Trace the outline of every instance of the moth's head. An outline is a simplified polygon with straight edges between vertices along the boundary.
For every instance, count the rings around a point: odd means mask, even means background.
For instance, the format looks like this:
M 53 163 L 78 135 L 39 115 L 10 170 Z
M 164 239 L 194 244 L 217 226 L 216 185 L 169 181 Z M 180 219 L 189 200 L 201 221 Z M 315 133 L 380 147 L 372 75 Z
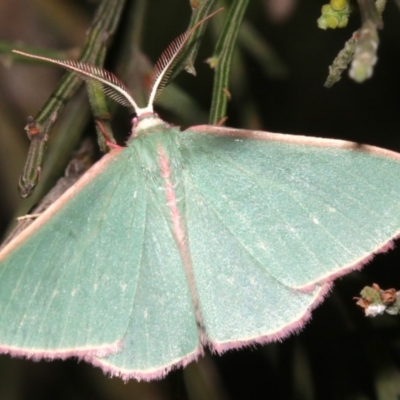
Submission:
M 161 119 L 160 119 L 157 113 L 150 111 L 140 114 L 132 119 L 132 127 L 131 134 L 130 138 L 133 138 L 139 135 L 143 131 L 157 126 L 167 124 Z

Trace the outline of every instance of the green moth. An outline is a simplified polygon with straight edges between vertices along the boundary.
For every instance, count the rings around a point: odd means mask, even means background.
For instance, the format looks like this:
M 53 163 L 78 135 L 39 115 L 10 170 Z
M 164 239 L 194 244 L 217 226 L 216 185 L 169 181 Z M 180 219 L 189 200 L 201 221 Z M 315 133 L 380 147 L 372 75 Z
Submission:
M 174 41 L 156 64 L 154 83 L 147 107 L 139 108 L 123 84 L 112 74 L 99 68 L 73 61 L 60 61 L 24 54 L 58 64 L 104 86 L 104 91 L 121 104 L 133 107 L 137 115 L 126 147 L 116 147 L 106 155 L 26 229 L 0 252 L 0 352 L 37 359 L 78 357 L 124 379 L 134 378 L 148 380 L 163 377 L 172 368 L 184 366 L 201 355 L 206 347 L 217 353 L 251 344 L 281 340 L 301 328 L 330 289 L 333 279 L 362 266 L 375 253 L 389 248 L 400 228 L 400 155 L 386 150 L 339 141 L 205 125 L 192 127 L 184 131 L 161 120 L 153 111 L 153 100 L 172 63 L 190 35 L 190 30 Z

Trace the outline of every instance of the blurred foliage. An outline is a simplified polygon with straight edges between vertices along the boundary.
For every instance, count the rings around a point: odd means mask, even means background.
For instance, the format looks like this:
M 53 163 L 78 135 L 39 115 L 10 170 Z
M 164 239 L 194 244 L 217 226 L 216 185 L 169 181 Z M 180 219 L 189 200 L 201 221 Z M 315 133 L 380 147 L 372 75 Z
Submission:
M 368 399 L 387 400 L 400 398 L 400 319 L 388 315 L 366 319 L 353 300 L 363 287 L 377 281 L 381 287 L 400 287 L 399 250 L 378 256 L 359 273 L 354 273 L 338 281 L 328 299 L 314 311 L 312 320 L 299 334 L 279 343 L 228 352 L 221 356 L 208 355 L 185 369 L 172 372 L 164 380 L 148 383 L 132 381 L 125 384 L 118 378 L 109 378 L 96 368 L 75 360 L 39 362 L 0 356 L 0 400 L 55 399 L 266 399 Z M 371 79 L 360 86 L 346 76 L 330 90 L 323 87 L 331 63 L 348 38 L 363 24 L 355 1 L 346 29 L 321 31 L 316 22 L 324 1 L 270 0 L 252 0 L 245 11 L 242 29 L 236 32 L 237 42 L 228 64 L 230 80 L 222 86 L 227 108 L 222 107 L 219 116 L 227 115 L 226 125 L 315 136 L 340 138 L 400 150 L 400 76 L 399 71 L 400 45 L 399 2 L 388 2 L 383 15 L 384 28 L 379 31 L 378 61 Z M 79 136 L 97 140 L 85 89 L 68 103 L 51 136 L 44 166 L 50 170 L 37 189 L 41 196 L 22 201 L 18 195 L 17 184 L 29 143 L 23 128 L 29 115 L 36 115 L 47 100 L 64 72 L 55 67 L 16 62 L 9 50 L 16 47 L 57 57 L 77 58 L 80 53 L 100 2 L 91 0 L 0 0 L 0 164 L 1 206 L 0 225 L 3 232 L 16 214 L 24 214 L 63 173 L 71 153 L 57 140 L 79 130 Z M 132 0 L 126 2 L 114 36 L 106 38 L 107 53 L 104 65 L 115 73 L 132 89 L 141 105 L 152 65 L 165 47 L 189 25 L 192 8 L 210 2 L 206 0 Z M 228 26 L 223 26 L 228 10 L 210 22 L 194 65 L 196 77 L 181 72 L 159 99 L 156 108 L 164 119 L 183 127 L 207 122 L 212 96 L 214 72 L 203 60 L 215 56 L 216 43 Z M 111 125 L 117 141 L 123 143 L 129 131 L 130 112 L 110 103 Z M 213 1 L 228 6 L 246 2 L 234 1 Z M 226 80 L 227 69 L 221 75 Z
M 349 1 L 345 0 L 331 0 L 330 4 L 323 4 L 321 11 L 321 15 L 317 21 L 319 28 L 324 29 L 330 29 L 343 28 L 347 26 L 350 13 L 350 6 Z
M 382 29 L 383 25 L 382 18 L 382 14 L 386 6 L 386 0 L 377 0 L 376 3 L 372 0 L 358 0 L 362 23 L 360 28 L 352 34 L 351 38 L 347 40 L 343 48 L 338 54 L 329 68 L 329 74 L 325 83 L 325 87 L 330 87 L 341 79 L 341 75 L 351 62 L 349 75 L 354 81 L 361 83 L 370 78 L 373 74 L 373 70 L 377 60 L 377 52 L 379 45 L 378 29 Z M 338 6 L 343 6 L 345 1 L 334 1 L 341 4 Z M 334 27 L 344 27 L 337 23 L 333 23 Z M 324 17 L 322 15 L 318 20 L 319 27 L 321 28 L 320 19 Z M 350 6 L 346 7 L 350 10 Z M 324 11 L 324 5 L 322 12 Z
M 367 286 L 362 289 L 360 293 L 360 297 L 354 297 L 354 300 L 357 300 L 356 304 L 362 308 L 363 308 L 365 315 L 373 317 L 383 314 L 385 312 L 391 315 L 400 315 L 400 291 L 398 291 L 394 288 L 386 289 L 382 289 L 376 284 L 372 284 L 372 286 Z

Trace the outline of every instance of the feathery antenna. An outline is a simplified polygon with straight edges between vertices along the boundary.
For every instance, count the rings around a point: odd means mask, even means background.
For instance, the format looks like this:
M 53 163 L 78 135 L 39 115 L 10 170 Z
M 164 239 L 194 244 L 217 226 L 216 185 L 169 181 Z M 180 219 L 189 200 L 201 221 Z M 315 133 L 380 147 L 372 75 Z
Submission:
M 152 107 L 154 101 L 156 97 L 166 85 L 174 64 L 177 60 L 178 56 L 194 31 L 207 20 L 222 10 L 224 8 L 220 8 L 215 11 L 204 18 L 197 23 L 190 29 L 186 31 L 177 37 L 162 53 L 155 65 L 153 72 L 151 91 L 150 90 L 147 107 Z
M 137 104 L 127 88 L 114 74 L 102 68 L 78 61 L 68 60 L 59 60 L 27 53 L 16 50 L 11 50 L 16 54 L 52 63 L 63 67 L 75 73 L 84 80 L 88 80 L 101 86 L 103 92 L 115 101 L 127 107 L 133 107 L 137 116 L 153 112 L 153 103 L 157 94 L 164 88 L 171 73 L 172 67 L 176 61 L 178 56 L 190 37 L 197 28 L 207 20 L 223 9 L 222 7 L 210 14 L 197 23 L 189 30 L 183 33 L 172 42 L 161 55 L 154 67 L 153 76 L 153 81 L 146 108 L 140 108 Z
M 52 63 L 63 67 L 75 73 L 84 80 L 88 80 L 101 86 L 105 94 L 112 98 L 112 99 L 125 106 L 134 108 L 136 113 L 138 113 L 140 109 L 124 84 L 113 74 L 105 69 L 82 62 L 70 60 L 59 60 L 27 53 L 16 50 L 11 50 L 15 53 L 24 56 Z

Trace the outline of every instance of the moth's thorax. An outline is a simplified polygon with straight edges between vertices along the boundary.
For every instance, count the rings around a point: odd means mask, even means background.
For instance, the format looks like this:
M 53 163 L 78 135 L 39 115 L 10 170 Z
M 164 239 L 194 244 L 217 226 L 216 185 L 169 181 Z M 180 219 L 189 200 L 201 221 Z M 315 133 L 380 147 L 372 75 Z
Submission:
M 153 112 L 149 112 L 143 114 L 138 117 L 136 117 L 132 120 L 132 124 L 131 137 L 132 138 L 136 137 L 140 135 L 152 132 L 156 127 L 160 126 L 167 125 L 163 120 L 159 118 L 157 114 Z
M 179 128 L 170 126 L 158 118 L 151 117 L 149 125 L 146 120 L 146 125 L 136 137 L 132 137 L 128 143 L 127 150 L 136 164 L 140 166 L 146 192 L 150 197 L 154 201 L 159 205 L 159 209 L 163 214 L 171 229 L 177 236 L 176 240 L 182 242 L 184 235 L 183 221 L 181 216 L 185 214 L 185 206 L 182 200 L 185 198 L 184 187 L 184 172 L 182 156 L 180 146 L 180 132 Z

